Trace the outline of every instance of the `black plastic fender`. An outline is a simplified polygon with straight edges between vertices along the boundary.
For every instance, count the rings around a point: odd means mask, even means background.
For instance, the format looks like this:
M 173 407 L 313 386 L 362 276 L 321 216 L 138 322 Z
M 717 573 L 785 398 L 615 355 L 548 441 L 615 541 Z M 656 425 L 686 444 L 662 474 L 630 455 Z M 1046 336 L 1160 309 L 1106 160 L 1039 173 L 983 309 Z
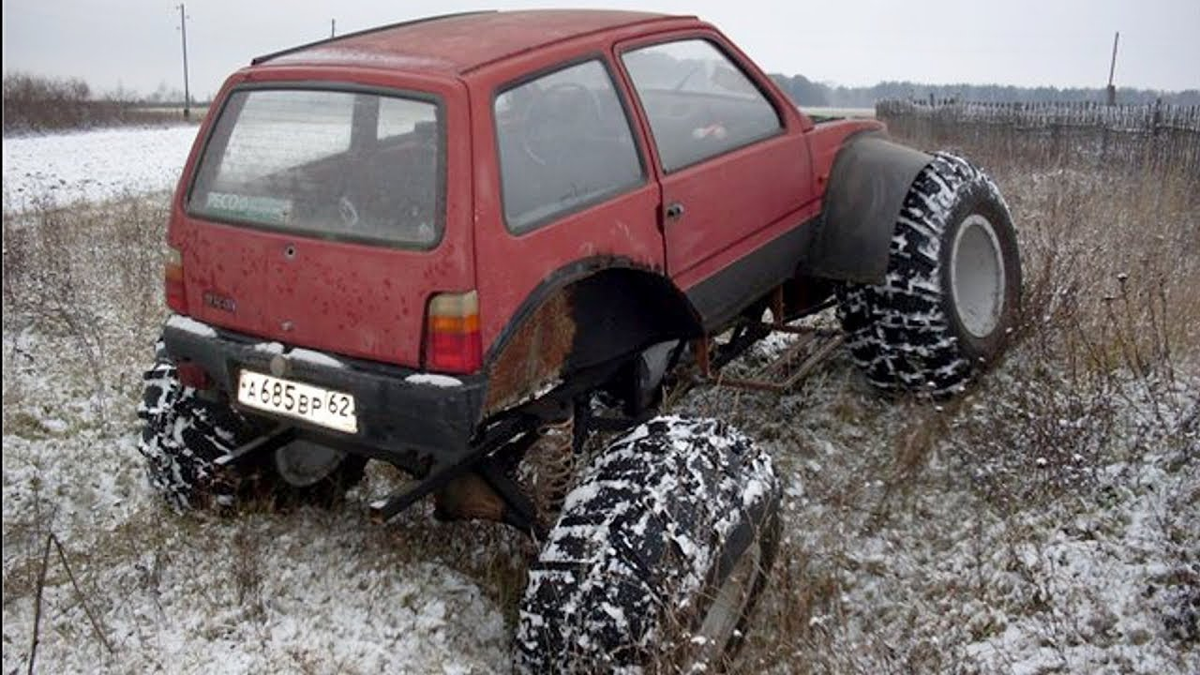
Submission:
M 884 281 L 888 265 L 889 249 L 896 221 L 905 197 L 918 173 L 934 159 L 930 154 L 889 141 L 877 133 L 866 133 L 849 138 L 836 157 L 831 172 L 822 215 L 800 267 L 801 274 L 833 280 L 878 284 Z

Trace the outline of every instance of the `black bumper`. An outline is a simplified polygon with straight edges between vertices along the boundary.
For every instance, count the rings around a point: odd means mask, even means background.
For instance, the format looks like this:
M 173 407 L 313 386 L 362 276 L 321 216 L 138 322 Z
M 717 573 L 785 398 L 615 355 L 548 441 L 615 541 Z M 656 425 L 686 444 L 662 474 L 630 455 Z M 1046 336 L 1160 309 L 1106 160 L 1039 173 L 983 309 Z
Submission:
M 303 434 L 358 454 L 365 454 L 419 470 L 428 462 L 459 454 L 466 449 L 480 422 L 487 383 L 484 375 L 454 376 L 461 384 L 450 386 L 405 381 L 420 371 L 376 362 L 337 357 L 340 365 L 325 364 L 301 358 L 287 358 L 287 371 L 282 377 L 354 395 L 359 429 L 354 435 L 324 428 L 297 419 L 238 406 L 244 413 L 261 418 L 270 418 L 295 427 Z M 204 368 L 222 390 L 236 400 L 237 379 L 242 368 L 272 375 L 271 362 L 281 350 L 274 343 L 219 329 L 197 329 L 201 325 L 171 318 L 162 330 L 166 353 L 176 360 L 188 360 Z M 285 358 L 290 350 L 283 347 Z

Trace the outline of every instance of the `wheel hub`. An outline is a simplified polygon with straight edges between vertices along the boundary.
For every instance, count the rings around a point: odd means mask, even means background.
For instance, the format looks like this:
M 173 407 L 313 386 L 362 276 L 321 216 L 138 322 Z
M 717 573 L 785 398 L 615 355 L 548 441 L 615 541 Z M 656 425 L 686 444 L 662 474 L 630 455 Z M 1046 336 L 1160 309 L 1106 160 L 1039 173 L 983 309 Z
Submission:
M 717 665 L 726 652 L 734 637 L 734 633 L 751 599 L 753 588 L 758 576 L 763 557 L 762 542 L 756 537 L 720 586 L 693 637 L 694 650 L 690 666 L 706 665 L 710 667 Z M 685 668 L 683 672 L 692 672 L 691 668 Z
M 1004 307 L 1005 274 L 1002 253 L 998 238 L 990 221 L 980 214 L 972 214 L 963 221 L 954 238 L 950 262 L 951 283 L 955 309 L 961 324 L 973 337 L 987 338 L 998 326 Z

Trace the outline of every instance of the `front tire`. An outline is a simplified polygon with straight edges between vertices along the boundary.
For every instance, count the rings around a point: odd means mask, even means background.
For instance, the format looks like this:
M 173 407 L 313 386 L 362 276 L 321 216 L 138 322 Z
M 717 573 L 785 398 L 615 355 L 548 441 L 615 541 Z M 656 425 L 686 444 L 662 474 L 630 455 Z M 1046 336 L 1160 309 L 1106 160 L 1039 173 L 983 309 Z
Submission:
M 694 672 L 698 669 L 722 670 L 740 645 L 741 632 L 764 584 L 776 551 L 779 493 L 770 459 L 743 435 L 716 421 L 661 417 L 648 422 L 617 441 L 586 468 L 577 486 L 568 494 L 560 516 L 530 572 L 528 588 L 521 604 L 515 658 L 518 673 L 588 673 L 640 668 L 647 672 Z
M 979 373 L 993 365 L 1003 353 L 1016 326 L 1020 310 L 1021 268 L 1015 230 L 1007 207 L 996 185 L 979 169 L 954 155 L 940 153 L 920 172 L 906 196 L 894 230 L 886 279 L 883 284 L 846 284 L 839 292 L 839 313 L 852 356 L 872 384 L 884 390 L 925 392 L 938 396 L 958 393 Z

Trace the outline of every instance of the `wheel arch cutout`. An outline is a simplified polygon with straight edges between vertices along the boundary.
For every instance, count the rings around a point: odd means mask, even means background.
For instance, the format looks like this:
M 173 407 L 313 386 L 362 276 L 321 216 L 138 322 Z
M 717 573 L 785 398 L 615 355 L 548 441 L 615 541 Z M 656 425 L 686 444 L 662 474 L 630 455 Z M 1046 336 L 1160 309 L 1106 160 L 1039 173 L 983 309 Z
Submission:
M 485 355 L 484 366 L 489 381 L 484 414 L 497 412 L 527 400 L 577 372 L 629 356 L 649 346 L 667 339 L 696 337 L 703 334 L 699 315 L 683 293 L 667 277 L 624 258 L 594 257 L 573 262 L 552 273 L 528 295 Z

